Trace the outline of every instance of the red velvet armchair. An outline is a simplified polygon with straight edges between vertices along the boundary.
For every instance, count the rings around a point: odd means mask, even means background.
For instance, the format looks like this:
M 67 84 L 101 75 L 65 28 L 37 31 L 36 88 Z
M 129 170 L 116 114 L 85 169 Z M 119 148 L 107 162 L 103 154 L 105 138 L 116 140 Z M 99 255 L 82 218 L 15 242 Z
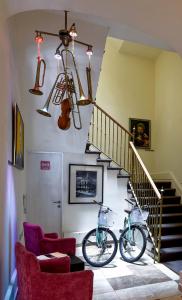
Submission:
M 39 225 L 33 224 L 26 222 L 23 223 L 24 232 L 25 246 L 27 250 L 35 254 L 36 255 L 44 254 L 57 251 L 71 255 L 75 255 L 76 247 L 76 239 L 74 238 L 59 238 L 57 233 L 44 233 L 42 229 Z
M 26 250 L 24 246 L 21 243 L 17 242 L 15 247 L 16 261 L 17 274 L 18 284 L 18 300 L 86 300 L 91 300 L 93 292 L 93 272 L 89 270 L 77 272 L 69 273 L 70 257 L 51 259 L 43 261 L 38 261 L 34 254 Z M 52 267 L 52 261 L 55 260 L 55 264 L 59 265 L 59 274 L 51 273 L 56 270 Z

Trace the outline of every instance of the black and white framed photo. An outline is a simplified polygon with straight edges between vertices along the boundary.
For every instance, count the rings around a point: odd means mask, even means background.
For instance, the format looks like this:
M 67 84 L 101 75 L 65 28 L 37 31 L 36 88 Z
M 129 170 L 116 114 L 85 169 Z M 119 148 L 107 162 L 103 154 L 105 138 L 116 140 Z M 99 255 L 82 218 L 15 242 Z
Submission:
M 102 166 L 95 165 L 73 164 L 69 164 L 69 204 L 94 204 L 94 200 L 98 202 L 103 203 L 103 189 L 104 167 Z

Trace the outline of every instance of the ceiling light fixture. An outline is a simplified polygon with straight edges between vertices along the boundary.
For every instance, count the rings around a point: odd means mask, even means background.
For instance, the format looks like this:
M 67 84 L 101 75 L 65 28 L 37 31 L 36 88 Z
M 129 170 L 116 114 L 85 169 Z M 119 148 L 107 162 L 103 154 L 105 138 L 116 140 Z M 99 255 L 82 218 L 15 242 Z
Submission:
M 61 106 L 61 111 L 65 110 L 65 103 L 69 103 L 68 112 L 71 110 L 74 127 L 77 129 L 81 129 L 82 127 L 79 109 L 80 105 L 84 106 L 93 103 L 92 92 L 91 71 L 91 67 L 90 60 L 93 53 L 93 45 L 80 41 L 76 39 L 78 35 L 77 32 L 75 22 L 68 28 L 68 24 L 67 19 L 68 15 L 68 11 L 65 11 L 65 28 L 58 31 L 58 33 L 53 33 L 37 30 L 34 32 L 36 33 L 35 40 L 37 44 L 38 54 L 38 61 L 37 68 L 35 85 L 37 90 L 43 86 L 44 80 L 45 69 L 46 63 L 41 59 L 40 50 L 40 45 L 43 41 L 43 35 L 57 37 L 60 39 L 59 45 L 56 49 L 54 56 L 58 61 L 58 70 L 60 66 L 59 61 L 63 62 L 62 63 L 62 71 L 59 71 L 56 79 L 54 84 L 51 89 L 47 100 L 43 108 L 36 111 L 45 116 L 49 117 L 52 115 L 48 112 L 50 103 Z M 77 66 L 76 59 L 74 53 L 74 47 L 75 43 L 80 45 L 86 47 L 85 53 L 89 56 L 89 62 L 86 68 L 86 72 L 88 92 L 88 96 L 86 98 L 83 90 Z M 42 84 L 40 84 L 40 66 L 41 68 L 40 60 L 44 65 Z M 69 129 L 70 125 L 70 121 L 67 126 L 63 126 L 57 125 L 64 130 Z M 71 52 L 70 45 L 72 45 L 72 50 Z M 38 94 L 34 92 L 34 94 Z

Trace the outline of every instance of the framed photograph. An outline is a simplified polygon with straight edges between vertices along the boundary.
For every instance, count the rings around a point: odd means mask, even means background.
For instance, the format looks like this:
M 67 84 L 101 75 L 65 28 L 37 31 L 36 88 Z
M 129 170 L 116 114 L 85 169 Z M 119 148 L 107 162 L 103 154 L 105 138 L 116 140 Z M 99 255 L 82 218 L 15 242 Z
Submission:
M 24 125 L 22 117 L 17 104 L 15 104 L 13 111 L 13 164 L 16 168 L 20 169 L 24 169 Z
M 94 200 L 98 202 L 103 203 L 103 185 L 104 167 L 102 166 L 94 165 L 74 164 L 70 164 L 69 167 L 69 204 L 94 204 L 93 200 Z
M 134 143 L 134 144 L 137 148 L 150 149 L 151 147 L 151 120 L 141 119 L 130 118 L 129 121 L 129 129 L 131 133 L 135 132 Z

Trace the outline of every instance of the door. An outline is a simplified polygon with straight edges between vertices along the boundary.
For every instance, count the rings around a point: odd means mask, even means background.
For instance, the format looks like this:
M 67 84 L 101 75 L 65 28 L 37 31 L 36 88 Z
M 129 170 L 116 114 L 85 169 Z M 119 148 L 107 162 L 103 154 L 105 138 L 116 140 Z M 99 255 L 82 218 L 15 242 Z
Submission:
M 57 232 L 61 235 L 61 184 L 62 180 L 61 176 L 62 162 L 62 155 L 59 153 L 44 153 L 28 152 L 27 177 L 27 221 L 37 224 L 41 225 L 45 232 Z

